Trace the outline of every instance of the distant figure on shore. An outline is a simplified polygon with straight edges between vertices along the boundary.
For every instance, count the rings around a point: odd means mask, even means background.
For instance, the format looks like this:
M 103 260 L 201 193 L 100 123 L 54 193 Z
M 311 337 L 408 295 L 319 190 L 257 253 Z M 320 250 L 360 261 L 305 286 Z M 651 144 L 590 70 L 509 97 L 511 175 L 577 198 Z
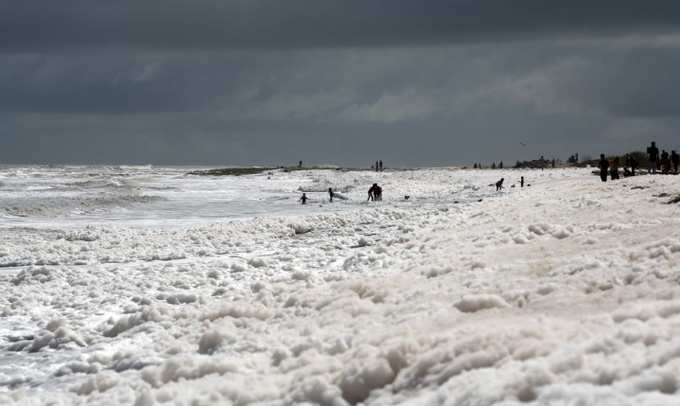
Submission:
M 651 144 L 647 149 L 647 153 L 649 157 L 649 165 L 648 172 L 656 173 L 659 157 L 659 151 L 657 147 L 656 146 L 655 142 L 651 142 Z
M 671 162 L 673 166 L 673 172 L 676 174 L 678 174 L 678 169 L 680 162 L 680 155 L 674 150 L 672 150 L 671 155 Z
M 379 171 L 382 172 L 383 170 L 383 161 L 381 160 L 379 160 Z
M 378 201 L 382 200 L 382 188 L 376 183 L 375 183 L 369 188 L 368 193 L 368 201 Z
M 375 163 L 375 167 L 374 167 L 376 172 L 380 171 L 379 170 L 379 161 L 376 161 Z
M 633 176 L 632 170 L 633 170 L 631 158 L 629 154 L 626 154 L 624 159 L 623 174 L 624 178 L 628 177 Z
M 329 187 L 328 189 L 329 197 L 329 202 L 333 202 L 333 198 L 334 194 L 332 188 Z
M 303 206 L 304 205 L 305 205 L 308 199 L 308 196 L 307 198 L 306 193 L 303 193 L 299 200 Z
M 502 178 L 497 182 L 495 183 L 496 189 L 496 191 L 499 191 L 504 188 L 503 187 L 504 178 Z
M 298 168 L 302 168 L 303 162 L 301 159 L 298 164 Z
M 523 189 L 524 185 L 525 181 L 524 182 L 524 178 L 525 177 L 521 176 L 520 181 L 520 185 Z
M 635 176 L 635 172 L 639 165 L 636 159 L 631 155 L 630 154 L 626 154 L 624 164 L 624 177 Z
M 604 154 L 601 154 L 599 163 L 600 175 L 602 182 L 606 182 L 607 180 L 608 171 L 609 167 L 609 161 L 606 159 Z
M 615 157 L 612 162 L 611 166 L 610 167 L 610 175 L 612 180 L 616 180 L 619 179 L 619 175 L 618 171 L 620 163 L 619 157 Z
M 661 166 L 662 174 L 669 174 L 670 172 L 670 165 L 671 167 L 670 157 L 667 151 L 663 150 L 661 154 L 661 158 L 660 162 Z

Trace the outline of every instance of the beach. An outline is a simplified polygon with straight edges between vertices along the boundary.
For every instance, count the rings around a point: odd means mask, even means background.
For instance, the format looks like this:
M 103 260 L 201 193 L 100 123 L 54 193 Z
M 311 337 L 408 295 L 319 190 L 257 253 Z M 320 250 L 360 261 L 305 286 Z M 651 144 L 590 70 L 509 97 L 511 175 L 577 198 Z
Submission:
M 31 167 L 0 167 L 0 405 L 137 405 L 422 405 L 667 405 L 677 402 L 680 371 L 680 204 L 668 202 L 678 195 L 677 176 L 638 176 L 602 184 L 589 167 L 536 170 L 465 170 L 457 168 L 426 168 L 384 172 L 327 170 L 269 171 L 241 176 L 187 176 L 195 168 L 131 167 Z M 366 191 L 375 181 L 383 187 L 383 202 L 366 202 Z M 348 198 L 328 203 L 328 187 Z M 505 188 L 498 193 L 492 185 L 503 176 Z M 303 190 L 311 198 L 307 205 L 297 203 Z M 520 175 L 530 185 L 520 189 Z

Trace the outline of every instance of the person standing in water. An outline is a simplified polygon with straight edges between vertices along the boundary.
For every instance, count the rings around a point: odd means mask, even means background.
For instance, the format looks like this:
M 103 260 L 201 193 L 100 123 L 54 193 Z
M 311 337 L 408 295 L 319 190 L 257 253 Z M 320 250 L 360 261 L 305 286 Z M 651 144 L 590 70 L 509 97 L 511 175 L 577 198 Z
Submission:
M 305 205 L 308 199 L 308 196 L 307 198 L 306 193 L 303 193 L 299 200 L 303 206 L 304 205 Z
M 495 185 L 496 187 L 496 191 L 499 191 L 504 188 L 503 187 L 504 178 L 501 178 L 498 182 L 497 181 Z
M 333 198 L 334 194 L 332 188 L 329 187 L 328 191 L 329 195 L 329 202 L 333 202 Z
M 379 171 L 382 172 L 383 170 L 383 161 L 381 160 L 378 161 L 379 165 Z
M 608 171 L 609 167 L 609 163 L 604 154 L 601 154 L 599 163 L 600 175 L 602 182 L 606 182 L 607 180 Z
M 524 185 L 524 178 L 525 177 L 521 176 L 520 181 L 520 185 L 523 189 Z

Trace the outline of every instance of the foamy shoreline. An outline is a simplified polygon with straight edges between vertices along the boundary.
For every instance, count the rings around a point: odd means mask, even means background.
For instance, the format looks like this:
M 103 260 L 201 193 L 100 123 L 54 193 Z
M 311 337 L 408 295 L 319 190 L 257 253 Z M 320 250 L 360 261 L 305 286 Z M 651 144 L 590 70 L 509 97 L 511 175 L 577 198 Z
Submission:
M 63 218 L 50 228 L 0 228 L 0 264 L 12 264 L 17 271 L 0 274 L 0 342 L 0 390 L 0 404 L 88 404 L 107 405 L 310 404 L 509 405 L 533 402 L 540 404 L 656 405 L 677 403 L 680 350 L 680 237 L 680 205 L 669 205 L 656 194 L 678 194 L 676 177 L 644 176 L 603 184 L 587 170 L 505 171 L 459 171 L 428 169 L 379 174 L 327 171 L 291 173 L 272 193 L 296 196 L 295 184 L 352 186 L 347 194 L 352 202 L 337 209 L 325 203 L 309 214 L 293 204 L 283 214 L 226 222 L 199 221 L 164 229 L 162 211 L 157 221 L 132 225 L 113 219 L 72 229 Z M 388 197 L 380 204 L 366 204 L 364 185 L 377 175 Z M 486 185 L 505 175 L 508 188 L 498 195 Z M 272 188 L 263 176 L 245 179 L 248 187 Z M 510 187 L 522 173 L 533 187 Z M 415 197 L 403 202 L 404 193 Z

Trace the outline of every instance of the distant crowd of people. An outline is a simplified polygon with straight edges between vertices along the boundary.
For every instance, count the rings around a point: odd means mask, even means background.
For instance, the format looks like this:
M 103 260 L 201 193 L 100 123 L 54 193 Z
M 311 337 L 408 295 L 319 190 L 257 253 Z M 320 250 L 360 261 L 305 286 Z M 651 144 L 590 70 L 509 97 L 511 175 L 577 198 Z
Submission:
M 368 189 L 368 197 L 367 201 L 382 201 L 382 188 L 376 182 Z M 334 197 L 338 197 L 342 199 L 347 199 L 340 195 L 335 193 L 331 187 L 328 187 L 329 202 L 333 202 Z M 304 192 L 298 201 L 303 205 L 305 205 L 309 199 Z M 410 196 L 405 196 L 405 200 L 409 200 Z
M 678 175 L 678 168 L 680 161 L 680 155 L 673 149 L 670 154 L 665 150 L 662 150 L 660 154 L 655 142 L 651 142 L 651 144 L 647 149 L 647 153 L 649 157 L 649 172 L 654 173 L 660 171 L 664 174 L 668 174 L 672 172 Z
M 680 155 L 673 149 L 670 154 L 665 150 L 660 151 L 655 142 L 651 142 L 650 146 L 646 150 L 648 161 L 647 169 L 648 173 L 655 174 L 659 172 L 663 174 L 678 174 L 678 169 L 680 162 Z M 619 171 L 621 164 L 619 157 L 615 157 L 609 161 L 604 154 L 601 154 L 599 164 L 600 177 L 603 182 L 607 181 L 608 177 L 612 180 L 616 180 L 620 178 Z M 635 176 L 636 172 L 639 168 L 639 163 L 632 154 L 626 154 L 624 158 L 623 177 Z
M 665 150 L 660 151 L 655 142 L 651 142 L 651 144 L 646 150 L 648 161 L 647 169 L 648 173 L 655 174 L 659 172 L 663 174 L 679 174 L 680 156 L 674 149 L 669 153 Z M 601 153 L 599 163 L 599 174 L 602 181 L 605 182 L 609 179 L 616 180 L 620 178 L 621 160 L 619 157 L 615 157 L 610 160 L 606 158 L 604 154 Z M 635 176 L 641 165 L 633 154 L 625 154 L 622 173 L 624 177 Z M 367 201 L 382 201 L 382 189 L 376 182 L 368 190 L 368 197 Z M 384 171 L 383 160 L 378 160 L 371 168 L 378 172 Z M 504 187 L 505 178 L 501 178 L 500 180 L 489 186 L 495 186 L 497 191 L 501 191 Z M 344 196 L 335 194 L 332 188 L 328 188 L 329 202 L 333 202 L 334 197 L 338 197 L 344 200 Z M 304 192 L 299 200 L 304 205 L 309 199 Z M 524 188 L 525 184 L 524 176 L 521 176 L 519 181 L 520 187 Z M 493 163 L 492 168 L 503 168 L 502 162 L 497 166 Z M 483 168 L 481 164 L 475 163 L 473 167 L 479 169 Z M 411 197 L 407 195 L 403 198 L 407 200 Z M 299 161 L 299 167 L 302 167 L 302 161 Z M 553 168 L 555 164 L 554 158 L 552 162 Z M 542 156 L 540 160 L 544 160 Z M 516 187 L 513 183 L 512 187 Z
M 501 191 L 504 187 L 504 183 L 505 179 L 501 178 L 500 180 L 495 183 L 496 191 Z M 525 181 L 524 176 L 521 176 L 519 182 L 521 188 L 525 187 Z M 515 187 L 514 183 L 511 187 Z M 494 185 L 490 185 L 488 186 L 492 186 Z M 529 186 L 531 185 L 526 185 Z

